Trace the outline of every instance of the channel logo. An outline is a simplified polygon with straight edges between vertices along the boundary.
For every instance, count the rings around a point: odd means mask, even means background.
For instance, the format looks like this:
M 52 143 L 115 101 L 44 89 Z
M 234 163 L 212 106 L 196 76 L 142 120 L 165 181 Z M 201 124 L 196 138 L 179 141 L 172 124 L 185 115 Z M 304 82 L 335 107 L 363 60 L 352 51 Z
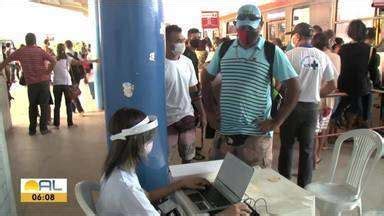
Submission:
M 21 178 L 20 185 L 20 193 L 21 191 L 20 201 L 23 202 L 67 202 L 67 178 L 49 178 L 43 179 L 25 178 Z

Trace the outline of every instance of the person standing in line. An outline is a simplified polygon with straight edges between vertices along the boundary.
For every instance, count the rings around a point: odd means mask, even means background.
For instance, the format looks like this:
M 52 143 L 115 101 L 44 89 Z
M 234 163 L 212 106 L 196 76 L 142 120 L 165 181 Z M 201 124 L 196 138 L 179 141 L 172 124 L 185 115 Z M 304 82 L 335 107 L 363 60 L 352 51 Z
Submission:
M 57 61 L 52 56 L 36 45 L 36 37 L 33 33 L 29 33 L 25 36 L 26 46 L 24 48 L 17 50 L 8 57 L 4 62 L 0 64 L 0 71 L 11 61 L 19 61 L 23 69 L 23 72 L 28 89 L 29 107 L 29 119 L 30 123 L 29 128 L 29 135 L 34 136 L 36 132 L 38 109 L 39 104 L 40 106 L 41 114 L 39 127 L 42 135 L 50 133 L 47 126 L 47 115 L 49 103 L 49 97 L 50 93 L 49 86 L 50 75 Z M 49 61 L 50 63 L 47 68 L 44 61 Z
M 339 121 L 346 107 L 350 104 L 350 108 L 347 117 L 347 129 L 351 129 L 357 127 L 367 127 L 368 123 L 368 119 L 370 119 L 370 106 L 372 98 L 370 92 L 373 86 L 372 83 L 376 83 L 378 79 L 374 64 L 376 50 L 372 46 L 365 43 L 367 30 L 365 24 L 360 20 L 354 20 L 349 23 L 347 35 L 353 40 L 351 42 L 342 46 L 339 52 L 341 60 L 341 70 L 338 82 L 338 87 L 340 91 L 349 95 L 347 97 L 343 97 L 332 117 L 332 119 Z
M 280 127 L 280 138 L 281 142 L 280 153 L 278 161 L 278 170 L 280 174 L 289 179 L 291 178 L 291 173 L 293 157 L 293 147 L 295 143 L 295 138 L 297 138 L 299 143 L 299 159 L 298 178 L 297 182 L 299 186 L 304 188 L 307 184 L 311 183 L 314 160 L 313 158 L 314 150 L 314 142 L 315 134 L 318 118 L 320 98 L 325 96 L 332 92 L 336 89 L 336 83 L 334 77 L 335 72 L 334 67 L 328 56 L 321 51 L 312 47 L 311 41 L 313 36 L 313 29 L 308 23 L 298 23 L 290 34 L 293 34 L 293 40 L 295 48 L 286 53 L 289 60 L 299 75 L 300 85 L 300 94 L 298 102 L 294 110 Z M 322 86 L 322 81 L 325 84 Z
M 328 56 L 331 61 L 334 68 L 334 78 L 336 81 L 339 75 L 341 64 L 340 60 L 340 56 L 336 54 L 331 52 L 330 47 L 329 41 L 330 41 L 333 34 L 328 31 L 328 36 L 324 33 L 319 33 L 314 36 L 312 41 L 312 45 L 316 48 L 324 52 Z M 330 122 L 330 118 L 336 102 L 334 97 L 321 98 L 321 107 L 319 117 L 318 128 L 318 135 L 322 136 L 323 135 L 328 135 L 332 127 L 328 128 Z M 321 160 L 320 154 L 322 149 L 326 149 L 327 138 L 320 138 L 316 140 L 315 157 L 315 165 L 319 164 Z M 331 133 L 334 131 L 330 132 Z
M 212 82 L 219 73 L 222 77 L 220 99 L 220 129 L 215 138 L 211 154 L 212 159 L 222 159 L 227 152 L 231 152 L 250 166 L 272 167 L 272 132 L 280 126 L 295 106 L 299 93 L 299 85 L 296 73 L 282 50 L 264 39 L 260 34 L 263 24 L 260 9 L 254 5 L 248 4 L 239 8 L 236 21 L 237 39 L 223 44 L 217 49 L 205 73 L 207 80 Z M 271 117 L 272 102 L 271 95 L 272 77 L 287 86 L 287 94 L 284 102 L 275 116 Z M 227 47 L 225 52 L 221 50 Z
M 64 44 L 60 43 L 57 46 L 57 63 L 54 68 L 53 85 L 54 101 L 55 105 L 54 110 L 54 125 L 58 130 L 60 126 L 60 111 L 62 96 L 64 95 L 66 107 L 67 119 L 67 126 L 70 128 L 76 126 L 73 122 L 72 116 L 72 112 L 70 94 L 69 89 L 72 84 L 70 75 L 68 70 L 71 63 L 71 59 L 67 57 Z
M 76 85 L 79 86 L 80 84 L 81 78 L 82 80 L 85 76 L 85 72 L 83 67 L 80 63 L 80 65 L 75 64 L 71 64 L 70 68 L 70 72 L 72 79 L 72 85 Z M 67 54 L 71 59 L 75 59 L 77 61 L 81 61 L 81 56 L 80 58 L 79 53 L 73 50 L 73 45 L 72 41 L 68 40 L 65 43 L 67 50 Z M 77 110 L 83 117 L 85 113 L 80 100 L 78 95 L 73 101 L 72 108 L 74 112 Z
M 182 160 L 182 163 L 190 163 L 195 156 L 195 142 L 196 136 L 194 110 L 191 103 L 193 103 L 197 109 L 200 120 L 203 127 L 204 128 L 206 124 L 206 118 L 201 99 L 201 94 L 198 87 L 198 83 L 192 61 L 182 54 L 185 52 L 185 40 L 181 33 L 182 32 L 181 28 L 176 25 L 171 25 L 166 27 L 166 48 L 165 71 L 166 102 L 167 118 L 168 142 L 171 148 L 177 145 L 179 154 Z
M 199 30 L 195 28 L 191 28 L 190 30 L 189 28 L 187 35 L 186 48 L 183 54 L 183 55 L 187 57 L 192 61 L 195 71 L 196 77 L 198 80 L 199 83 L 199 61 L 195 52 L 198 47 L 199 47 L 200 39 L 200 34 L 201 34 Z

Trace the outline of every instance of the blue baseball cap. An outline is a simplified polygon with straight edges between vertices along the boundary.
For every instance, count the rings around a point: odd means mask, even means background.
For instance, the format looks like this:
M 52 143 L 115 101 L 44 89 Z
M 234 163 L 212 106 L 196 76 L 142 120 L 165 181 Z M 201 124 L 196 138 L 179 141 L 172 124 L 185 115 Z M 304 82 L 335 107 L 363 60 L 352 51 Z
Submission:
M 258 28 L 262 19 L 261 12 L 259 8 L 254 5 L 248 4 L 247 5 L 243 5 L 243 6 L 239 8 L 237 15 L 236 27 L 238 28 L 242 26 L 249 26 L 255 29 Z

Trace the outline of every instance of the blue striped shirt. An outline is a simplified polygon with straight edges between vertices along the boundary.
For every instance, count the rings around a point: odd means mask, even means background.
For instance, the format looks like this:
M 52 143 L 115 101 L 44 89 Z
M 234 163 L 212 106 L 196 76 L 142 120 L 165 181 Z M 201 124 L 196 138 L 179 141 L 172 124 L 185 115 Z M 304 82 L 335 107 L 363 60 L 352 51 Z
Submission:
M 264 47 L 265 39 L 260 37 L 259 41 L 251 48 L 245 49 L 238 45 L 237 39 L 232 44 L 220 62 L 219 55 L 220 46 L 213 57 L 208 67 L 208 73 L 214 76 L 221 71 L 222 77 L 222 85 L 220 101 L 221 117 L 221 133 L 228 135 L 241 134 L 258 136 L 266 134 L 259 130 L 257 123 L 263 120 L 270 118 L 270 114 L 272 103 L 270 95 L 270 88 L 269 65 L 264 53 Z M 273 69 L 273 74 L 275 78 L 281 82 L 298 76 L 282 50 L 276 47 Z

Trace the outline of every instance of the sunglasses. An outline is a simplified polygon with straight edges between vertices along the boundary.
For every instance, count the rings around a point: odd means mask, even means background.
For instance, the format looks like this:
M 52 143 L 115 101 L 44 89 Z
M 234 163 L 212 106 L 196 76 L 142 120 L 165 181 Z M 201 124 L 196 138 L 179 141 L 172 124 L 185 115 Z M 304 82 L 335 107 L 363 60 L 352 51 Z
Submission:
M 237 16 L 237 20 L 242 20 L 240 21 L 247 20 L 254 21 L 259 20 L 262 18 L 253 14 L 240 14 Z

